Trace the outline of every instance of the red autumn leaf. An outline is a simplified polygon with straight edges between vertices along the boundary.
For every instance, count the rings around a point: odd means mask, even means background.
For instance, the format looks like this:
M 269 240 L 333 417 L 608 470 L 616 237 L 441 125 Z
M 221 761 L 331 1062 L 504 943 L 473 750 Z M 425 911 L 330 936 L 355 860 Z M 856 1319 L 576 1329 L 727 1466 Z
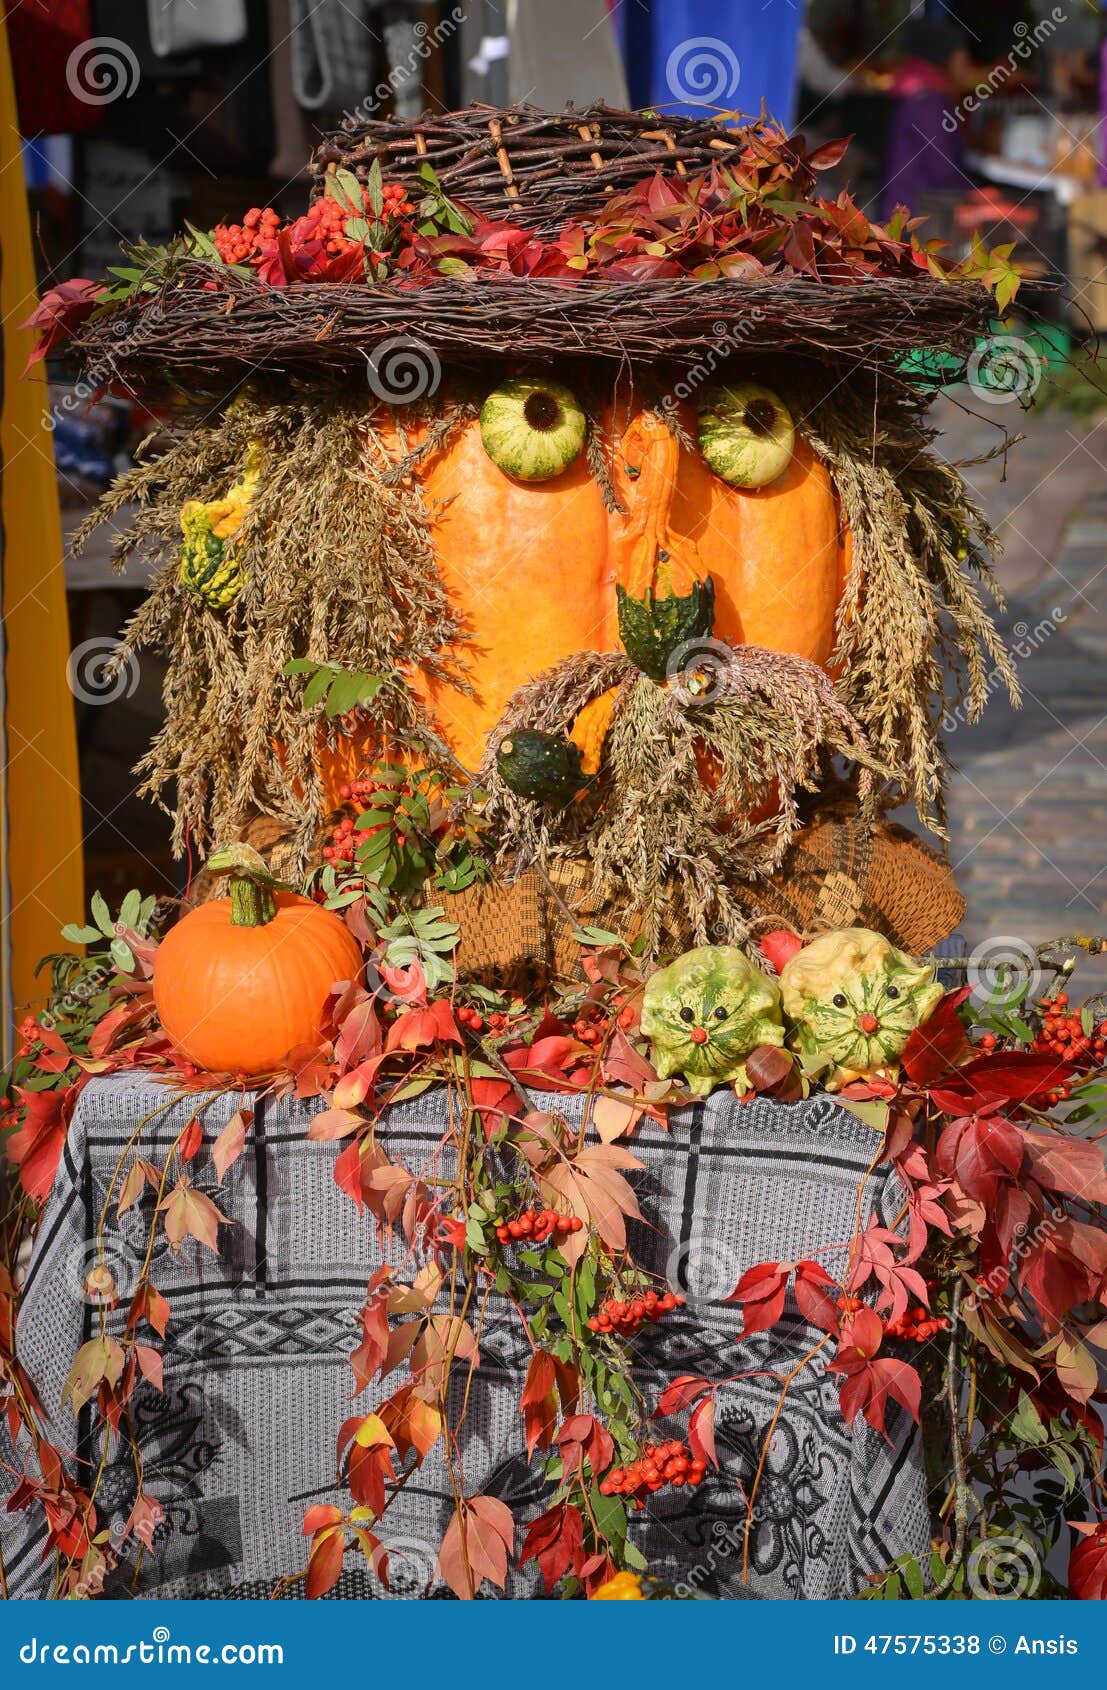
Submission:
M 821 1330 L 831 1333 L 837 1332 L 840 1323 L 836 1300 L 829 1292 L 837 1288 L 831 1276 L 816 1261 L 804 1260 L 797 1263 L 795 1272 L 794 1293 L 799 1311 L 804 1319 Z
M 532 1458 L 535 1448 L 546 1449 L 551 1443 L 556 1429 L 558 1408 L 554 1357 L 539 1349 L 532 1357 L 520 1402 L 520 1409 L 524 1416 L 525 1431 L 528 1460 Z
M 711 1387 L 707 1379 L 694 1375 L 680 1375 L 667 1386 L 660 1396 L 656 1413 L 665 1416 L 680 1413 Z
M 187 1124 L 182 1133 L 178 1142 L 178 1153 L 182 1162 L 187 1162 L 193 1159 L 203 1145 L 203 1130 L 202 1125 L 198 1117 L 193 1117 Z
M 174 1252 L 178 1251 L 185 1238 L 190 1236 L 218 1255 L 217 1234 L 219 1224 L 229 1224 L 227 1218 L 208 1197 L 190 1184 L 183 1174 L 175 1188 L 158 1206 L 158 1211 L 163 1213 L 166 1235 Z
M 350 1354 L 350 1362 L 355 1378 L 355 1395 L 360 1393 L 368 1384 L 380 1368 L 388 1352 L 390 1332 L 385 1303 L 380 1297 L 375 1297 L 361 1310 L 362 1340 Z
M 520 1567 L 532 1558 L 538 1561 L 547 1593 L 553 1589 L 561 1577 L 570 1572 L 579 1575 L 585 1561 L 583 1546 L 583 1520 L 579 1509 L 570 1503 L 560 1503 L 541 1516 L 529 1528 L 519 1554 Z
M 1079 1600 L 1107 1601 L 1107 1521 L 1093 1524 L 1070 1522 L 1073 1530 L 1079 1535 L 1071 1551 L 1068 1568 L 1069 1597 Z
M 245 1144 L 246 1131 L 254 1118 L 253 1111 L 238 1109 L 219 1134 L 212 1148 L 212 1160 L 216 1170 L 218 1180 L 222 1182 L 228 1169 L 242 1154 Z
M 7 1153 L 9 1160 L 19 1168 L 19 1181 L 27 1196 L 36 1202 L 44 1202 L 50 1193 L 66 1137 L 71 1093 L 55 1090 L 32 1092 L 20 1088 L 15 1094 L 24 1117 L 23 1124 L 8 1138 Z
M 712 1394 L 697 1404 L 689 1418 L 688 1425 L 688 1441 L 693 1459 L 708 1462 L 718 1470 L 719 1464 L 716 1451 L 714 1430 L 716 1408 L 715 1399 Z
M 136 1345 L 134 1353 L 143 1376 L 158 1392 L 164 1391 L 163 1376 L 163 1358 L 161 1352 L 151 1346 L 145 1345 Z
M 148 1550 L 152 1550 L 154 1534 L 165 1518 L 163 1506 L 153 1497 L 142 1492 L 136 1498 L 124 1530 L 124 1537 L 134 1534 Z
M 556 1434 L 556 1443 L 562 1459 L 564 1478 L 568 1479 L 582 1468 L 583 1459 L 587 1458 L 595 1475 L 603 1474 L 610 1465 L 614 1456 L 614 1443 L 606 1428 L 592 1414 L 578 1414 L 567 1418 Z
M 55 347 L 70 337 L 95 309 L 103 294 L 101 283 L 82 278 L 73 278 L 46 291 L 33 312 L 19 327 L 36 329 L 38 337 L 22 373 L 26 374 L 33 364 L 53 351 Z
M 791 1265 L 769 1262 L 754 1265 L 743 1274 L 735 1289 L 724 1301 L 729 1302 L 741 1302 L 743 1306 L 743 1336 L 748 1337 L 758 1332 L 771 1329 L 779 1320 L 783 1312 L 787 1286 Z
M 952 1114 L 1006 1102 L 1020 1102 L 1042 1095 L 1074 1078 L 1077 1071 L 1072 1064 L 1047 1055 L 1027 1050 L 1013 1050 L 981 1055 L 959 1068 L 955 1074 L 944 1078 L 940 1086 L 930 1086 L 931 1097 L 941 1108 Z
M 918 1424 L 921 1401 L 921 1380 L 916 1369 L 906 1362 L 895 1358 L 879 1357 L 848 1373 L 840 1383 L 840 1406 L 843 1417 L 850 1426 L 860 1411 L 873 1429 L 886 1437 L 885 1415 L 888 1396 L 899 1403 Z
M 840 162 L 853 138 L 852 134 L 823 143 L 808 154 L 806 161 L 810 169 L 818 171 L 832 168 Z
M 909 1079 L 917 1085 L 925 1087 L 969 1058 L 973 1050 L 957 1010 L 971 993 L 971 986 L 946 994 L 927 1021 L 912 1031 L 904 1047 L 902 1066 Z
M 451 1520 L 443 1539 L 438 1558 L 438 1571 L 459 1599 L 464 1600 L 474 1597 L 484 1581 L 489 1580 L 502 1589 L 506 1581 L 508 1557 L 514 1542 L 514 1524 L 509 1508 L 499 1499 L 483 1496 L 463 1501 Z
M 318 1599 L 334 1587 L 341 1575 L 345 1546 L 345 1531 L 341 1525 L 333 1525 L 320 1531 L 314 1536 L 309 1555 L 306 1577 L 306 1596 L 310 1600 Z
M 1024 1157 L 1023 1140 L 1017 1128 L 1000 1117 L 976 1115 L 952 1125 L 959 1127 L 951 1170 L 965 1192 L 987 1204 L 994 1202 L 999 1184 L 1018 1179 Z M 944 1156 L 945 1133 L 939 1149 L 939 1157 Z
M 1023 1130 L 1022 1136 L 1029 1153 L 1031 1174 L 1040 1185 L 1095 1203 L 1107 1203 L 1107 1173 L 1100 1145 L 1085 1140 Z

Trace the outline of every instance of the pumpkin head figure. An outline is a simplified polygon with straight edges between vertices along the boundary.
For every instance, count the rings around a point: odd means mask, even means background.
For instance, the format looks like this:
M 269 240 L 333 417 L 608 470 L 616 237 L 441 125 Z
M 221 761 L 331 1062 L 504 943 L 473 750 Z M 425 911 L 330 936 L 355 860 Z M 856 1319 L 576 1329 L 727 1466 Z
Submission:
M 235 234 L 233 275 L 198 254 L 175 259 L 153 323 L 145 294 L 96 318 L 81 342 L 93 361 L 110 335 L 113 363 L 141 381 L 173 373 L 205 396 L 202 415 L 112 493 L 112 508 L 131 495 L 142 513 L 121 546 L 162 550 L 165 567 L 126 634 L 125 647 L 169 646 L 165 725 L 141 767 L 151 793 L 172 793 L 177 851 L 236 834 L 258 813 L 286 822 L 299 869 L 347 783 L 380 760 L 433 766 L 480 808 L 498 870 L 509 879 L 536 863 L 548 877 L 582 875 L 588 907 L 637 918 L 647 952 L 663 950 L 674 902 L 686 911 L 692 942 L 750 936 L 741 889 L 776 871 L 838 758 L 862 829 L 871 827 L 882 788 L 940 823 L 942 653 L 961 653 L 972 716 L 1008 660 L 983 607 L 990 536 L 956 472 L 927 450 L 924 399 L 898 361 L 911 345 L 965 352 L 991 307 L 985 289 L 949 279 L 911 235 L 872 228 L 856 207 L 816 199 L 817 158 L 769 124 L 742 130 L 616 113 L 562 116 L 474 111 L 428 127 L 372 123 L 329 139 L 317 158 L 319 194 L 363 215 L 344 224 L 335 274 L 320 245 L 265 247 L 261 234 Z M 420 181 L 419 226 L 382 223 L 382 185 Z M 391 353 L 423 373 L 407 384 L 389 379 Z M 510 168 L 510 130 L 529 138 Z
M 832 1058 L 832 1071 L 823 1078 L 827 1089 L 836 1090 L 850 1081 L 876 1072 L 894 1074 L 910 1033 L 933 1013 L 944 992 L 931 965 L 915 961 L 878 934 L 861 928 L 822 934 L 786 962 L 780 979 L 784 1010 L 790 1022 L 789 1043 L 802 1054 Z

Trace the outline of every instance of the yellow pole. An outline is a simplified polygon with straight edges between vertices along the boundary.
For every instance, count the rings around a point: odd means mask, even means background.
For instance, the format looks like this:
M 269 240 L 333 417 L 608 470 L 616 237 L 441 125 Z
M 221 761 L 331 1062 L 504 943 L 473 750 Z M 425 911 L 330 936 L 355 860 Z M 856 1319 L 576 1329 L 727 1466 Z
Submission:
M 36 285 L 16 107 L 6 30 L 0 13 L 0 332 L 3 336 L 2 399 L 0 406 L 0 569 L 3 629 L 3 801 L 0 805 L 0 1042 L 5 1063 L 9 1059 L 13 1019 L 44 990 L 34 976 L 35 963 L 48 951 L 60 949 L 59 928 L 66 921 L 83 919 L 82 832 L 73 698 L 65 678 L 69 644 L 61 533 L 44 367 L 41 363 L 21 379 L 34 334 L 18 328 L 36 304 Z

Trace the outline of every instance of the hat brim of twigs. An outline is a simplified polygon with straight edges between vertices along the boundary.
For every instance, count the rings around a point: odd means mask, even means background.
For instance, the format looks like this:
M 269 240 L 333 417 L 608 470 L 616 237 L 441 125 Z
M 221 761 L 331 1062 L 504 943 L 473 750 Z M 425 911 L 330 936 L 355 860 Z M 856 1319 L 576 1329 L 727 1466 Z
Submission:
M 474 273 L 471 279 L 445 280 L 415 286 L 298 284 L 281 290 L 237 278 L 200 260 L 180 265 L 174 282 L 158 295 L 96 315 L 74 337 L 74 349 L 83 365 L 150 388 L 174 379 L 189 387 L 216 390 L 263 370 L 304 377 L 364 371 L 397 403 L 405 396 L 381 360 L 406 356 L 422 365 L 410 396 L 425 398 L 448 370 L 474 369 L 491 361 L 545 362 L 581 355 L 613 365 L 669 363 L 687 369 L 769 349 L 887 370 L 905 353 L 930 350 L 966 360 L 990 320 L 991 298 L 975 284 L 890 278 L 833 286 L 806 279 L 606 281 L 588 278 L 572 283 Z

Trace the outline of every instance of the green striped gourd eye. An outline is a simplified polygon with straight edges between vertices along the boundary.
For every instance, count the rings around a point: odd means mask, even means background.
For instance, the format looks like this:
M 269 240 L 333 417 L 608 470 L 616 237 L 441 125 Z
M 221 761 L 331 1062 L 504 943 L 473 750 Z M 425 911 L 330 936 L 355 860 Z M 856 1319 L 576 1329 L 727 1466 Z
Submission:
M 572 392 L 558 381 L 533 378 L 515 378 L 500 385 L 485 401 L 480 414 L 481 441 L 490 459 L 506 474 L 525 483 L 540 483 L 561 475 L 579 456 L 584 447 L 587 431 L 587 417 Z
M 699 446 L 709 467 L 731 486 L 754 489 L 770 485 L 784 473 L 792 459 L 796 432 L 788 407 L 771 390 L 753 382 L 719 384 L 706 392 L 699 412 L 698 433 Z

